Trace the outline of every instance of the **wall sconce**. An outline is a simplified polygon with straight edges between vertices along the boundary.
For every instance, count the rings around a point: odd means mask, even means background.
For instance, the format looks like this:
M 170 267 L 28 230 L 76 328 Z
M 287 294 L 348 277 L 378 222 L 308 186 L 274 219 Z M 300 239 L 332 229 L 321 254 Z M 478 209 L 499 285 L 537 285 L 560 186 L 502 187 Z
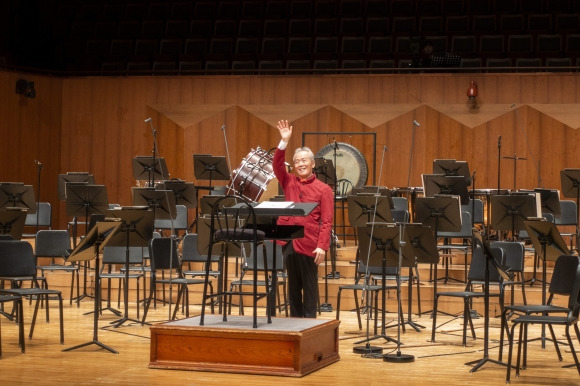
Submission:
M 35 98 L 36 94 L 33 81 L 29 81 L 22 79 L 21 79 L 16 82 L 16 88 L 15 90 L 16 94 L 20 94 L 23 95 L 28 98 Z
M 473 81 L 470 81 L 470 86 L 467 91 L 467 96 L 470 100 L 474 100 L 478 95 L 478 86 L 477 82 Z

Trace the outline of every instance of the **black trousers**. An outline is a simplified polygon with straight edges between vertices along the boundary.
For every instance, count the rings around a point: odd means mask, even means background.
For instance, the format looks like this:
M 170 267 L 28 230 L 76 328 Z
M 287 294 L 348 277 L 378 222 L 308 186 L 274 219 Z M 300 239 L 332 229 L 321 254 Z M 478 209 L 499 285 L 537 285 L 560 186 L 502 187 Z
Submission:
M 288 296 L 291 317 L 297 317 L 316 318 L 318 303 L 319 303 L 318 282 L 318 267 L 314 262 L 314 258 L 295 252 L 291 241 L 285 245 L 283 250 L 288 277 Z

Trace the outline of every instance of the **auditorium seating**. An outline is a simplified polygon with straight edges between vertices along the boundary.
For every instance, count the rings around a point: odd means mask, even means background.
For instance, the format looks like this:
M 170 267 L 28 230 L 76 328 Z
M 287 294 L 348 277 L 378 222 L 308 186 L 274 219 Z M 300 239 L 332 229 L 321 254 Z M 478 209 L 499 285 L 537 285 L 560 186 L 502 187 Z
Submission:
M 72 69 L 76 72 L 98 72 L 131 74 L 132 69 L 180 73 L 181 67 L 198 73 L 217 68 L 235 74 L 235 67 L 260 73 L 263 67 L 271 73 L 276 69 L 259 62 L 282 61 L 281 72 L 286 68 L 294 68 L 296 59 L 309 62 L 307 69 L 315 70 L 315 65 L 340 71 L 351 66 L 353 60 L 364 60 L 368 69 L 372 61 L 393 60 L 395 67 L 405 68 L 409 62 L 418 64 L 417 54 L 428 39 L 433 46 L 435 55 L 456 54 L 467 60 L 461 63 L 483 63 L 483 71 L 489 62 L 509 58 L 511 65 L 530 61 L 518 60 L 540 58 L 541 70 L 554 60 L 578 57 L 578 40 L 580 2 L 555 0 L 483 0 L 479 1 L 451 0 L 440 1 L 398 0 L 387 2 L 380 0 L 357 1 L 353 0 L 278 0 L 265 2 L 253 0 L 232 1 L 228 0 L 185 2 L 178 0 L 145 4 L 135 1 L 117 2 L 102 0 L 89 3 L 63 2 L 50 23 L 58 23 L 65 49 L 60 60 L 64 69 Z M 420 45 L 419 50 L 408 46 L 416 43 Z M 576 63 L 572 63 L 569 70 L 576 71 Z M 180 63 L 196 62 L 193 67 Z M 8 66 L 20 64 L 7 62 Z

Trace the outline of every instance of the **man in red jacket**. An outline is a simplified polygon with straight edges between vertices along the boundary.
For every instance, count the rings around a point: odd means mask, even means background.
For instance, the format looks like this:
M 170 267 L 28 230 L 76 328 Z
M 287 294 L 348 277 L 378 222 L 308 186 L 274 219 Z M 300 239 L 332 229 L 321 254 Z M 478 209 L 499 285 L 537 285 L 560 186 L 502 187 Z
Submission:
M 288 277 L 290 311 L 292 317 L 301 317 L 316 318 L 318 303 L 318 265 L 324 262 L 326 253 L 330 245 L 333 216 L 334 197 L 332 189 L 328 185 L 317 179 L 313 172 L 315 163 L 313 151 L 306 147 L 296 149 L 293 158 L 293 168 L 296 174 L 291 174 L 286 170 L 285 161 L 286 147 L 292 135 L 292 129 L 287 120 L 281 120 L 276 124 L 281 136 L 281 141 L 275 152 L 273 162 L 273 170 L 284 191 L 286 201 L 299 202 L 314 202 L 318 204 L 308 216 L 302 217 L 280 217 L 278 221 L 279 225 L 304 225 L 304 237 L 293 240 L 285 245 L 284 252 Z

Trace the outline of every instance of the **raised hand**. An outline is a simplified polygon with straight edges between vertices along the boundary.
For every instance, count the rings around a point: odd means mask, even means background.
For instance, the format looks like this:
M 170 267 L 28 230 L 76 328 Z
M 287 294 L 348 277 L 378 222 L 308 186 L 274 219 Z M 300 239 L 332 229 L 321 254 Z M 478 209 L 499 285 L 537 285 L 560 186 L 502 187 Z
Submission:
M 281 137 L 282 140 L 288 143 L 292 135 L 292 126 L 290 126 L 288 120 L 281 120 L 277 122 L 277 127 L 280 133 Z

